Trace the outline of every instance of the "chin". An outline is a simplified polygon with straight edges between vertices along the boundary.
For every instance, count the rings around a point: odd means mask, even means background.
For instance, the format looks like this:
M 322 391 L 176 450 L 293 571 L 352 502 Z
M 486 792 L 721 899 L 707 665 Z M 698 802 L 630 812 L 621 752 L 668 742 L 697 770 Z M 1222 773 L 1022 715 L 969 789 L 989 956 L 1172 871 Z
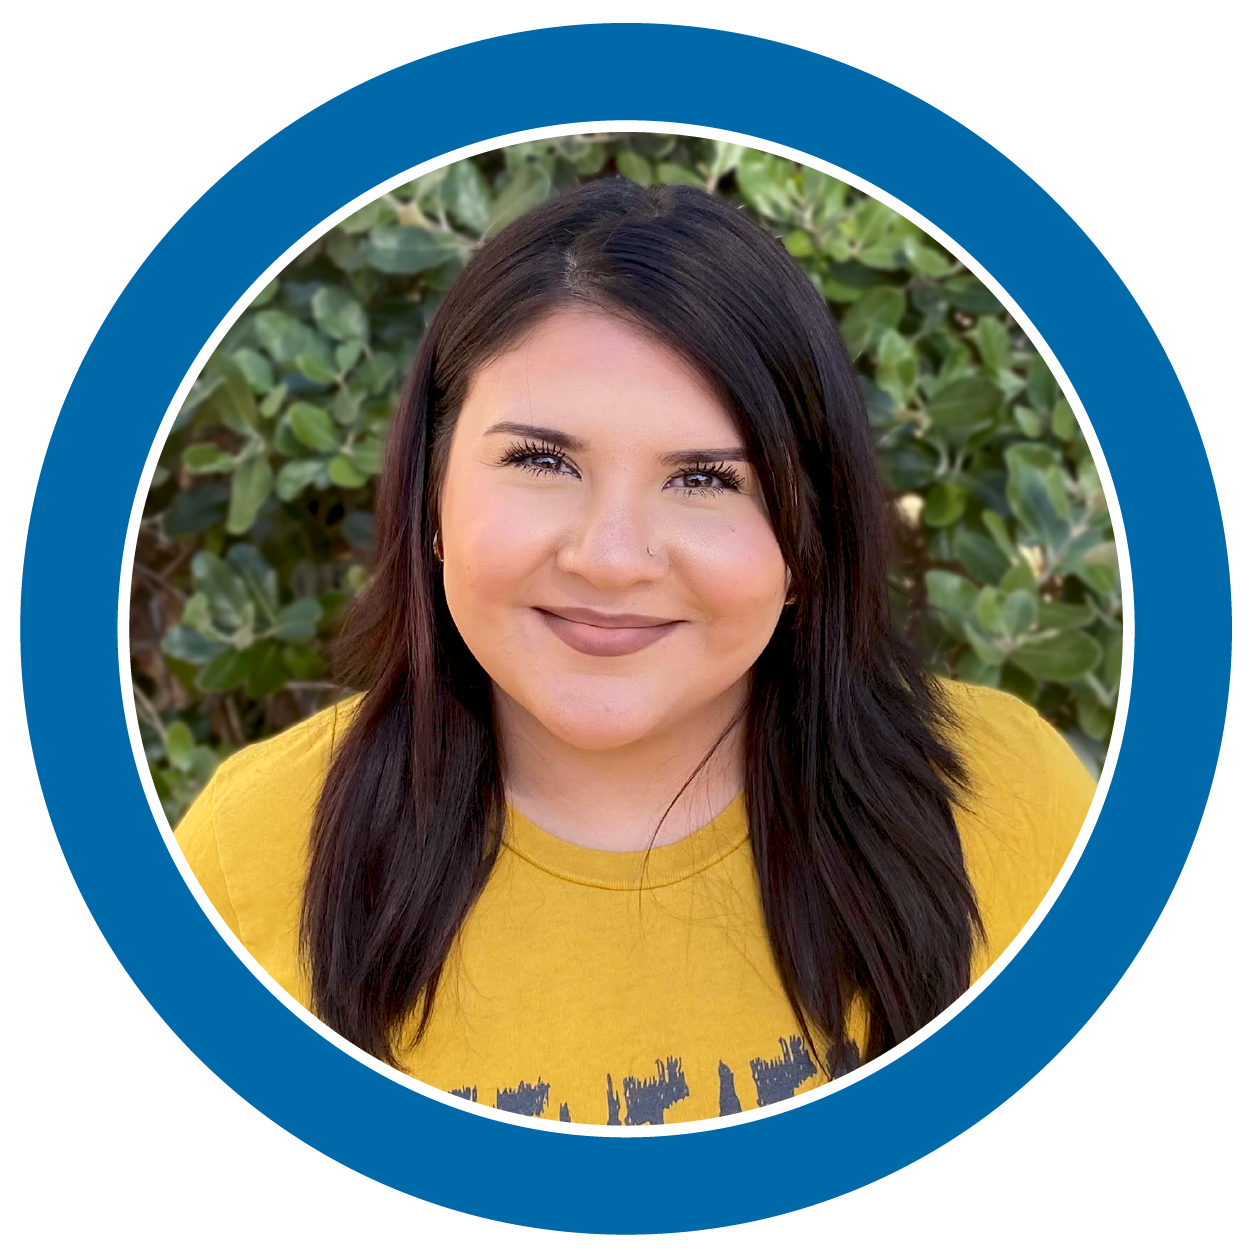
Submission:
M 555 691 L 548 691 L 540 704 L 531 704 L 529 710 L 553 736 L 575 748 L 589 751 L 619 748 L 640 740 L 657 729 L 661 721 L 660 709 L 654 706 L 643 706 L 637 699 L 617 700 L 598 698 L 586 691 L 582 697 L 553 698 Z

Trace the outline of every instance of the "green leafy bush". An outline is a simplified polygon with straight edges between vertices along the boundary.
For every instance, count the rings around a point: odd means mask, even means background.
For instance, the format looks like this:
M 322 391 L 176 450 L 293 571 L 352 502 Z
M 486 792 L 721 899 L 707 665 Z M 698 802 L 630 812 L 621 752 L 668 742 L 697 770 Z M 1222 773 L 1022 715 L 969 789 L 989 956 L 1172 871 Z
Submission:
M 319 238 L 266 288 L 226 336 L 190 392 L 161 455 L 139 534 L 131 615 L 132 671 L 141 726 L 156 786 L 171 821 L 178 818 L 221 759 L 245 743 L 278 731 L 343 694 L 326 677 L 327 648 L 340 610 L 364 579 L 371 537 L 373 488 L 397 390 L 416 343 L 447 287 L 481 241 L 552 193 L 587 178 L 619 174 L 643 184 L 687 182 L 740 203 L 776 234 L 830 302 L 860 371 L 885 479 L 900 520 L 892 590 L 899 620 L 936 670 L 1011 690 L 1041 709 L 1097 769 L 1109 740 L 1119 683 L 1122 628 L 1120 582 L 1109 514 L 1096 470 L 1073 413 L 1043 360 L 992 293 L 941 246 L 889 207 L 826 175 L 769 154 L 713 140 L 650 134 L 603 134 L 541 140 L 463 160 L 383 195 Z

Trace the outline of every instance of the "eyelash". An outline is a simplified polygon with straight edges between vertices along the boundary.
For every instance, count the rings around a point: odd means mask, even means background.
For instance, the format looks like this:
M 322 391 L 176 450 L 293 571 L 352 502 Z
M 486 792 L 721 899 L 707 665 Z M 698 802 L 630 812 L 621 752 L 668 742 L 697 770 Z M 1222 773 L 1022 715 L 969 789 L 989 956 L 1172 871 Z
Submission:
M 673 476 L 678 477 L 698 475 L 719 478 L 725 485 L 721 487 L 702 486 L 680 488 L 688 495 L 716 495 L 727 489 L 738 493 L 743 485 L 743 477 L 733 466 L 722 463 L 715 464 L 698 463 L 681 467 Z M 539 475 L 557 473 L 558 469 L 551 467 L 541 467 L 531 462 L 538 458 L 545 457 L 568 463 L 559 447 L 527 441 L 511 445 L 499 462 L 504 465 L 514 465 Z

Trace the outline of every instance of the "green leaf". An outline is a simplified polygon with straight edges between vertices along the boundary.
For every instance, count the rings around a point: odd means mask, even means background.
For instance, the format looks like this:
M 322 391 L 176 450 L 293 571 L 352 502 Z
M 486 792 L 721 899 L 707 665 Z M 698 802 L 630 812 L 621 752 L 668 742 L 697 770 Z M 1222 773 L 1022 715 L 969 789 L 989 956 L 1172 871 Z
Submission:
M 264 395 L 274 387 L 273 371 L 269 361 L 259 353 L 251 349 L 243 348 L 231 353 L 229 359 L 237 368 L 251 390 L 257 395 Z
M 166 751 L 170 764 L 180 771 L 186 771 L 191 762 L 195 746 L 194 736 L 188 726 L 182 720 L 174 720 L 168 726 L 166 732 Z
M 972 684 L 993 687 L 998 687 L 1001 679 L 1001 669 L 998 665 L 985 662 L 974 650 L 969 650 L 962 655 L 957 665 L 957 675 L 960 680 Z
M 598 173 L 603 167 L 607 158 L 607 149 L 603 143 L 583 142 L 575 146 L 568 155 L 579 174 L 585 177 Z
M 367 477 L 380 473 L 384 448 L 382 440 L 370 436 L 359 441 L 348 454 L 350 460 L 354 468 Z
M 764 216 L 774 218 L 787 217 L 793 205 L 795 190 L 795 168 L 792 161 L 754 149 L 740 149 L 736 172 L 737 189 L 751 207 Z
M 988 372 L 995 375 L 1011 366 L 1011 350 L 1009 334 L 1006 326 L 997 317 L 984 315 L 978 318 L 975 335 L 980 355 Z
M 259 414 L 266 419 L 271 418 L 279 412 L 287 396 L 287 387 L 285 383 L 280 383 L 269 392 L 259 406 Z
M 1088 605 L 1044 600 L 1038 604 L 1038 621 L 1043 630 L 1081 629 L 1095 619 L 1095 611 Z
M 230 548 L 226 558 L 231 567 L 239 574 L 253 599 L 259 604 L 264 615 L 271 621 L 277 617 L 279 586 L 277 573 L 255 546 L 247 543 L 238 543 Z
M 931 419 L 935 425 L 944 428 L 969 428 L 977 425 L 993 415 L 1002 403 L 1003 395 L 999 388 L 986 377 L 972 376 L 955 381 L 944 387 L 929 401 L 928 410 Z
M 285 685 L 289 675 L 282 656 L 282 646 L 277 640 L 267 639 L 256 643 L 247 653 L 248 669 L 246 677 L 246 691 L 251 698 L 259 699 L 280 689 Z
M 481 235 L 490 223 L 492 203 L 490 190 L 485 178 L 472 159 L 467 159 L 452 164 L 442 187 L 442 193 L 452 215 L 460 225 L 476 234 Z
M 293 365 L 298 357 L 307 356 L 316 357 L 328 362 L 330 358 L 330 351 L 327 343 L 312 327 L 280 310 L 268 310 L 257 315 L 253 323 L 257 337 L 265 351 L 280 364 Z
M 1045 477 L 1040 471 L 1026 467 L 1010 479 L 1008 498 L 1014 512 L 1030 534 L 1054 549 L 1060 548 L 1069 536 L 1070 530 L 1066 520 L 1057 509 Z
M 1098 742 L 1105 742 L 1110 735 L 1113 723 L 1113 714 L 1112 710 L 1100 704 L 1093 695 L 1081 695 L 1077 701 L 1077 713 L 1079 726 L 1086 735 Z
M 276 483 L 276 493 L 281 501 L 290 502 L 299 496 L 307 487 L 315 482 L 326 470 L 326 462 L 322 460 L 305 459 L 287 461 L 278 471 Z
M 393 216 L 393 209 L 383 200 L 375 200 L 350 215 L 339 223 L 339 228 L 350 234 L 359 234 L 371 229 Z
M 1011 565 L 1000 582 L 1000 589 L 1007 593 L 1020 589 L 1025 590 L 1034 595 L 1037 595 L 1037 586 L 1034 574 L 1030 567 L 1022 561 Z
M 334 365 L 329 361 L 321 357 L 309 354 L 301 354 L 295 358 L 294 364 L 299 373 L 310 380 L 322 384 L 328 384 L 334 381 L 337 375 Z
M 348 274 L 352 274 L 364 267 L 364 258 L 353 237 L 338 229 L 333 229 L 325 238 L 325 252 L 338 268 Z
M 1063 682 L 1071 682 L 1094 670 L 1103 658 L 1102 649 L 1092 635 L 1071 629 L 1048 638 L 1023 643 L 1012 651 L 1012 662 L 1030 675 L 1040 680 Z
M 167 631 L 162 640 L 161 649 L 166 655 L 193 665 L 202 665 L 229 648 L 227 644 L 207 638 L 195 630 L 183 625 L 176 625 Z
M 207 474 L 229 472 L 234 468 L 235 457 L 215 443 L 199 443 L 184 447 L 181 459 L 184 469 L 193 474 Z
M 923 443 L 913 440 L 890 450 L 880 461 L 884 479 L 889 489 L 900 492 L 923 488 L 932 482 L 938 466 L 938 454 Z
M 1084 583 L 1098 594 L 1106 596 L 1114 593 L 1117 583 L 1117 569 L 1089 561 L 1081 561 L 1072 569 Z
M 619 173 L 626 178 L 644 187 L 651 186 L 655 180 L 654 174 L 650 162 L 643 156 L 628 149 L 623 149 L 616 154 L 616 166 Z
M 965 312 L 998 314 L 1004 311 L 998 300 L 975 275 L 968 273 L 956 275 L 942 284 L 947 299 L 953 307 Z
M 709 180 L 715 186 L 726 174 L 737 169 L 744 156 L 749 152 L 755 155 L 755 149 L 749 149 L 742 145 L 714 139 L 712 143 L 712 157 L 709 167 Z
M 1035 439 L 1041 437 L 1043 429 L 1042 417 L 1032 409 L 1021 404 L 1013 407 L 1013 417 L 1017 425 L 1028 438 Z
M 953 261 L 934 246 L 922 240 L 920 236 L 909 233 L 903 240 L 902 250 L 909 266 L 918 273 L 933 277 L 945 275 L 951 270 Z
M 669 184 L 688 185 L 703 188 L 705 183 L 697 174 L 683 166 L 671 163 L 662 162 L 656 168 L 656 181 L 662 184 Z
M 220 373 L 211 373 L 207 372 L 194 382 L 178 413 L 170 433 L 176 433 L 182 429 L 192 420 L 203 405 L 224 382 Z
M 250 304 L 250 308 L 254 309 L 262 307 L 272 301 L 280 289 L 280 282 L 278 278 L 274 278 L 260 291 Z
M 349 489 L 363 486 L 368 479 L 366 475 L 359 471 L 347 456 L 341 454 L 333 457 L 329 462 L 328 469 L 330 480 L 336 485 Z
M 228 483 L 221 481 L 215 481 L 178 493 L 174 498 L 164 518 L 164 531 L 168 537 L 178 539 L 190 537 L 201 533 L 224 520 L 230 491 Z
M 1005 629 L 1010 636 L 1017 637 L 1028 633 L 1038 621 L 1039 608 L 1034 595 L 1029 590 L 1019 589 L 1008 594 L 1004 602 L 1002 612 Z
M 1004 613 L 1005 597 L 993 587 L 984 587 L 979 593 L 976 605 L 976 620 L 989 634 L 998 635 L 1010 633 L 1006 626 Z
M 335 368 L 342 373 L 347 373 L 354 367 L 360 358 L 363 351 L 364 345 L 360 340 L 351 340 L 337 345 L 334 355 Z
M 1000 688 L 1015 695 L 1027 703 L 1036 704 L 1040 690 L 1039 682 L 1011 663 L 1006 663 L 1001 672 Z
M 1057 402 L 1052 411 L 1051 418 L 1051 426 L 1053 434 L 1061 441 L 1066 443 L 1072 440 L 1078 433 L 1079 428 L 1072 408 L 1067 399 L 1061 398 Z
M 976 610 L 979 592 L 977 588 L 967 579 L 958 574 L 945 570 L 931 569 L 926 572 L 925 579 L 928 601 L 933 607 L 957 616 L 972 616 Z
M 962 516 L 968 497 L 967 488 L 948 482 L 940 482 L 931 489 L 926 498 L 924 517 L 926 524 L 935 528 L 947 527 L 955 523 Z
M 1122 672 L 1123 648 L 1123 630 L 1118 626 L 1106 644 L 1103 671 L 1103 683 L 1112 691 L 1119 689 Z
M 887 330 L 897 327 L 906 310 L 906 300 L 902 292 L 893 286 L 880 285 L 867 290 L 844 314 L 841 325 L 842 333 L 848 349 L 853 356 L 858 356 L 877 344 Z
M 1042 356 L 1035 355 L 1030 358 L 1027 370 L 1027 379 L 1026 394 L 1032 407 L 1039 412 L 1050 412 L 1062 396 L 1059 387 Z
M 491 220 L 483 234 L 483 238 L 489 238 L 533 207 L 545 200 L 551 189 L 551 175 L 544 169 L 534 164 L 528 164 L 515 171 L 496 196 L 492 209 Z
M 317 324 L 321 331 L 333 339 L 341 341 L 354 340 L 367 340 L 369 336 L 369 320 L 362 306 L 351 294 L 339 287 L 323 286 L 315 294 L 311 303 L 312 311 Z
M 966 637 L 980 661 L 991 668 L 1001 666 L 1005 657 L 1002 649 L 974 621 L 964 621 L 963 628 Z
M 396 359 L 386 352 L 378 352 L 360 365 L 353 376 L 353 384 L 362 387 L 370 394 L 378 394 L 385 390 L 396 370 Z
M 208 367 L 220 376 L 221 384 L 215 389 L 210 403 L 219 420 L 230 429 L 242 435 L 248 435 L 258 428 L 258 413 L 255 396 L 243 375 L 235 364 L 227 358 L 215 356 Z
M 787 234 L 782 240 L 783 244 L 791 256 L 797 258 L 803 258 L 811 256 L 815 253 L 815 248 L 810 234 L 805 229 L 797 229 Z
M 331 417 L 324 409 L 303 401 L 292 405 L 287 415 L 296 438 L 305 446 L 313 450 L 327 453 L 338 451 L 340 444 L 340 436 Z
M 331 404 L 330 414 L 339 425 L 349 427 L 355 424 L 361 413 L 362 405 L 366 397 L 365 393 L 356 387 L 348 386 L 338 390 Z
M 231 483 L 231 493 L 226 525 L 227 532 L 233 534 L 244 534 L 251 528 L 260 509 L 270 494 L 273 484 L 273 473 L 267 455 L 258 455 L 246 460 L 234 471 Z
M 246 678 L 250 669 L 250 662 L 245 652 L 229 649 L 218 655 L 202 668 L 196 677 L 196 686 L 203 691 L 223 691 L 230 690 L 240 685 Z
M 194 582 L 198 591 L 206 597 L 213 619 L 220 622 L 228 629 L 234 629 L 243 624 L 246 610 L 251 606 L 251 597 L 245 582 L 231 565 L 210 551 L 199 551 L 192 557 L 191 568 Z
M 1008 561 L 995 541 L 985 535 L 961 526 L 954 536 L 954 551 L 957 561 L 966 568 L 983 584 L 998 584 L 1008 567 Z
M 388 274 L 414 274 L 432 269 L 446 261 L 463 257 L 465 253 L 464 245 L 454 235 L 437 233 L 420 226 L 385 225 L 372 229 L 363 250 L 364 257 L 374 268 Z
M 1052 449 L 1036 444 L 1019 443 L 1008 448 L 1005 454 L 1009 472 L 1007 499 L 1014 513 L 1032 536 L 1054 549 L 1060 548 L 1068 540 L 1071 530 L 1072 508 L 1066 488 L 1065 479 L 1056 456 Z
M 1010 564 L 1016 562 L 1018 558 L 1018 553 L 1009 533 L 1005 522 L 999 514 L 991 509 L 987 509 L 982 512 L 982 521 L 992 539 Z
M 278 616 L 277 626 L 274 632 L 275 637 L 288 642 L 310 642 L 316 635 L 318 623 L 322 615 L 321 604 L 315 599 L 309 597 L 296 600 L 282 609 Z
M 305 680 L 319 678 L 325 671 L 325 664 L 320 655 L 311 647 L 302 645 L 288 645 L 283 647 L 282 653 L 283 661 L 292 677 Z

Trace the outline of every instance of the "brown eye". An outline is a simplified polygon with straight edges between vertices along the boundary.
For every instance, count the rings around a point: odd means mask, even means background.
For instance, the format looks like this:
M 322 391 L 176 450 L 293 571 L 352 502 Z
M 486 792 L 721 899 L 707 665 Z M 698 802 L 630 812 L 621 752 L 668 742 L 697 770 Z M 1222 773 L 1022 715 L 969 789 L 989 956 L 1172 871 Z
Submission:
M 499 463 L 507 465 L 514 465 L 533 473 L 542 475 L 549 474 L 559 475 L 566 470 L 576 477 L 578 472 L 569 464 L 564 455 L 559 449 L 551 446 L 542 446 L 527 442 L 509 447 Z
M 742 476 L 730 466 L 718 465 L 703 467 L 691 466 L 677 474 L 671 481 L 678 483 L 679 488 L 690 494 L 717 494 L 727 490 L 737 492 L 742 486 Z

